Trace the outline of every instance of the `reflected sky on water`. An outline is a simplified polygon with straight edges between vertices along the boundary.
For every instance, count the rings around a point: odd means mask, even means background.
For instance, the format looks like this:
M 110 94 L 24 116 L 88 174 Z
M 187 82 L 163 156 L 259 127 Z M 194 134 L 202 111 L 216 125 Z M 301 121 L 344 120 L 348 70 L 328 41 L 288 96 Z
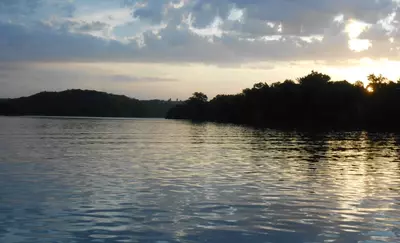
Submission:
M 296 242 L 307 243 L 326 242 L 349 243 L 400 242 L 400 135 L 389 133 L 351 132 L 312 133 L 263 130 L 220 124 L 194 124 L 189 122 L 152 119 L 87 119 L 57 118 L 2 118 L 0 125 L 0 243 L 33 242 L 105 242 L 172 242 Z

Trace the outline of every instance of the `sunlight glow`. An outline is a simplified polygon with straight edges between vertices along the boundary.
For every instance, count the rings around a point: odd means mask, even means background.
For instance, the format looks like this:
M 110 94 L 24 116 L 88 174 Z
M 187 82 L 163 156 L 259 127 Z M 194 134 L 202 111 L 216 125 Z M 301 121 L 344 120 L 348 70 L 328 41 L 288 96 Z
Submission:
M 345 32 L 347 33 L 349 38 L 348 45 L 349 49 L 356 52 L 361 52 L 369 49 L 372 45 L 372 44 L 369 40 L 365 39 L 360 39 L 358 38 L 363 32 L 369 28 L 369 25 L 365 23 L 359 21 L 353 20 L 349 20 L 348 23 L 345 28 Z
M 334 18 L 334 22 L 341 23 L 343 23 L 344 19 L 344 15 L 342 14 L 339 15 Z
M 380 59 L 363 58 L 359 59 L 355 59 L 347 61 L 341 65 L 337 66 L 332 66 L 321 69 L 323 72 L 332 74 L 332 79 L 337 80 L 347 79 L 350 82 L 354 82 L 358 80 L 362 81 L 366 87 L 369 83 L 367 77 L 371 72 L 380 73 L 386 77 L 390 80 L 394 81 L 398 80 L 400 75 L 398 70 L 400 65 L 400 62 L 398 61 L 387 59 Z
M 361 52 L 369 49 L 372 45 L 372 44 L 369 40 L 365 39 L 350 39 L 348 42 L 349 49 L 356 52 Z
M 230 13 L 228 17 L 228 20 L 233 21 L 239 21 L 239 22 L 243 20 L 244 11 L 240 9 L 233 8 Z
M 349 20 L 348 23 L 345 28 L 345 31 L 348 35 L 350 39 L 355 39 L 359 37 L 365 30 L 369 28 L 369 25 L 365 23 L 359 21 L 353 20 Z
M 367 88 L 367 92 L 369 93 L 373 93 L 374 91 L 373 87 L 369 86 Z

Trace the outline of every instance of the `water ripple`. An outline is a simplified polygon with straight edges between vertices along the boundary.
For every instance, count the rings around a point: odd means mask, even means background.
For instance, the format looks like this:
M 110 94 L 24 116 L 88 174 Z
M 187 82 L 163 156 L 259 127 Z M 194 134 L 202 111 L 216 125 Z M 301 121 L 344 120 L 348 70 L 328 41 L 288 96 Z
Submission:
M 60 242 L 90 243 L 139 242 L 168 243 L 187 242 L 253 242 L 348 243 L 400 242 L 400 135 L 389 133 L 350 132 L 313 133 L 260 130 L 236 126 L 213 124 L 200 124 L 152 119 L 124 120 L 102 119 L 80 119 L 0 118 L 0 234 L 0 243 Z

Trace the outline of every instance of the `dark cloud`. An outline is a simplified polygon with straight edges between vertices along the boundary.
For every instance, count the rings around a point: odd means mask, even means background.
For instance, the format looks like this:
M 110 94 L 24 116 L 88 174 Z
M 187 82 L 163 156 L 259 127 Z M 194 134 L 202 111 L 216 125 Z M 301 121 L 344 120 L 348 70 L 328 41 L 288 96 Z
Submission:
M 151 23 L 156 24 L 160 24 L 163 19 L 162 12 L 156 9 L 152 9 L 151 7 L 144 7 L 146 8 L 141 8 L 136 10 L 133 12 L 133 16 L 142 20 L 150 20 Z
M 134 49 L 119 42 L 110 40 L 105 40 L 88 35 L 71 33 L 65 31 L 55 30 L 48 26 L 38 24 L 31 28 L 21 25 L 5 23 L 0 23 L 0 49 L 0 61 L 96 61 L 118 59 L 122 60 L 130 55 L 133 55 Z
M 61 10 L 65 15 L 65 16 L 69 17 L 73 17 L 73 13 L 74 14 L 76 10 L 76 6 L 72 3 L 74 2 L 65 1 L 63 2 L 59 2 L 55 3 L 55 6 Z
M 253 19 L 245 19 L 247 20 L 239 21 L 225 21 L 222 26 L 222 29 L 226 31 L 231 31 L 233 35 L 234 34 L 241 37 L 250 38 L 257 38 L 265 36 L 278 35 L 282 34 L 278 32 L 278 25 L 272 25 L 274 26 L 269 25 L 264 21 Z
M 43 0 L 0 0 L 0 13 L 9 14 L 17 14 L 15 15 L 24 14 L 28 14 L 34 12 L 37 8 L 39 6 L 42 4 Z
M 212 23 L 216 17 L 227 19 L 233 8 L 240 9 L 244 12 L 244 17 L 243 21 L 248 23 L 267 22 L 272 22 L 278 24 L 282 24 L 283 30 L 282 34 L 295 35 L 314 35 L 323 33 L 325 29 L 330 25 L 334 17 L 342 13 L 345 19 L 353 18 L 361 21 L 374 24 L 378 21 L 394 11 L 397 7 L 398 3 L 392 0 L 318 0 L 217 0 L 204 0 L 190 1 L 179 11 L 170 11 L 171 7 L 165 1 L 153 0 L 141 1 L 142 4 L 136 8 L 133 15 L 158 22 L 164 20 L 168 21 L 171 15 L 180 14 L 191 14 L 194 26 L 198 28 L 204 28 Z
M 98 21 L 89 22 L 81 21 L 65 21 L 61 26 L 62 29 L 69 31 L 87 32 L 98 31 L 104 31 L 105 29 L 109 27 L 110 26 L 106 23 Z
M 145 62 L 186 62 L 217 63 L 239 63 L 255 61 L 288 60 L 332 60 L 340 58 L 357 58 L 374 52 L 354 53 L 347 48 L 347 37 L 345 33 L 333 35 L 326 35 L 322 42 L 316 41 L 310 43 L 296 36 L 282 37 L 276 40 L 265 41 L 261 40 L 247 41 L 231 35 L 224 35 L 215 38 L 211 41 L 207 38 L 195 34 L 188 29 L 181 29 L 170 27 L 163 29 L 158 33 L 146 32 L 144 36 L 145 47 L 139 48 L 135 42 L 125 44 L 112 40 L 106 40 L 88 35 L 58 31 L 46 26 L 38 27 L 33 31 L 23 26 L 3 23 L 0 27 L 0 32 L 4 34 L 0 36 L 0 61 L 96 61 L 122 61 Z M 397 53 L 393 53 L 386 47 L 382 47 L 379 53 L 397 57 Z
M 83 23 L 83 24 L 79 26 L 79 30 L 84 32 L 97 31 L 101 31 L 108 27 L 108 24 L 100 22 L 101 21 L 94 21 L 96 22 L 87 23 Z
M 389 35 L 387 31 L 380 26 L 375 25 L 370 28 L 369 28 L 358 37 L 361 39 L 367 39 L 375 41 L 376 40 L 387 40 L 389 39 Z
M 213 9 L 222 10 L 224 14 L 226 11 L 226 6 L 234 5 L 236 7 L 246 11 L 246 17 L 252 19 L 256 19 L 275 22 L 281 22 L 288 25 L 296 24 L 305 27 L 318 27 L 324 24 L 328 24 L 335 15 L 342 14 L 347 18 L 353 18 L 370 23 L 374 23 L 392 12 L 397 6 L 397 2 L 390 0 L 334 0 L 281 0 L 221 0 L 217 5 L 211 0 L 201 0 L 197 3 L 209 7 L 206 9 Z

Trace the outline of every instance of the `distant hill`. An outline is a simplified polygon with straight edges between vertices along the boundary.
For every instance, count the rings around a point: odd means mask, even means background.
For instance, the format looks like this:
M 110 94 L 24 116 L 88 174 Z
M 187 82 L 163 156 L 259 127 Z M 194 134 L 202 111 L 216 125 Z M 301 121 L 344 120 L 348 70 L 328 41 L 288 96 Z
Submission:
M 26 115 L 51 116 L 76 116 L 99 117 L 165 117 L 169 109 L 170 109 L 181 102 L 175 101 L 151 100 L 143 101 L 125 96 L 112 94 L 90 90 L 81 90 L 76 89 L 59 92 L 41 92 L 31 96 L 12 99 L 0 99 L 0 115 L 7 115 L 11 116 Z

